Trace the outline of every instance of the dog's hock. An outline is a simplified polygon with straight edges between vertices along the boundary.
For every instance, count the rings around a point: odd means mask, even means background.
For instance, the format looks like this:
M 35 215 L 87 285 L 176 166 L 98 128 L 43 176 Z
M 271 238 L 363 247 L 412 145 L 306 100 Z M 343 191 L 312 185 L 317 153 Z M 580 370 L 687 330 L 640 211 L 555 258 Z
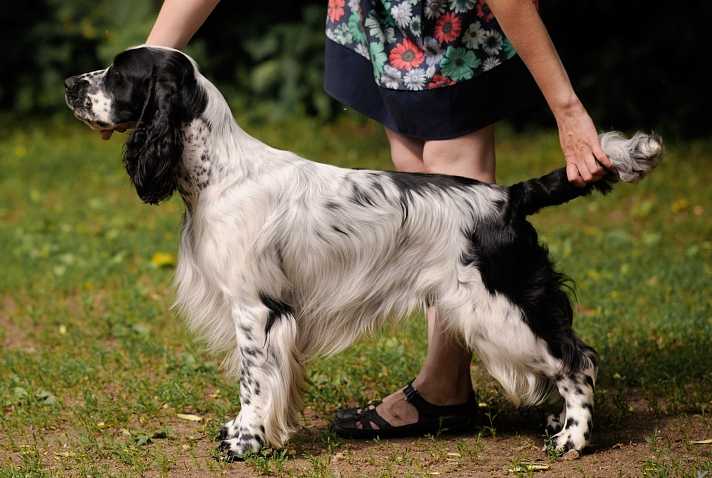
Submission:
M 619 132 L 607 132 L 600 136 L 601 145 L 603 150 L 614 165 L 619 180 L 626 182 L 636 182 L 648 174 L 661 160 L 663 156 L 663 144 L 661 138 L 657 135 L 638 132 L 629 139 Z

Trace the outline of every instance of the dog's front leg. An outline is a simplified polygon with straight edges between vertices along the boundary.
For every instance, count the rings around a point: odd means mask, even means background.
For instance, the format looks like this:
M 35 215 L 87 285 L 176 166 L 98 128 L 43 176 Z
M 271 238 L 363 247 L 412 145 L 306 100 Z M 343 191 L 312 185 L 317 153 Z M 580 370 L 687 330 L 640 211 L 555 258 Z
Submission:
M 301 390 L 303 383 L 303 368 L 295 347 L 296 337 L 296 324 L 290 309 L 286 307 L 274 307 L 274 300 L 268 300 L 249 306 L 241 304 L 233 307 L 233 318 L 236 329 L 240 367 L 240 393 L 241 409 L 239 415 L 223 427 L 221 449 L 226 451 L 229 459 L 238 459 L 250 452 L 256 452 L 267 443 L 276 447 L 281 446 L 296 428 L 298 415 L 302 405 Z

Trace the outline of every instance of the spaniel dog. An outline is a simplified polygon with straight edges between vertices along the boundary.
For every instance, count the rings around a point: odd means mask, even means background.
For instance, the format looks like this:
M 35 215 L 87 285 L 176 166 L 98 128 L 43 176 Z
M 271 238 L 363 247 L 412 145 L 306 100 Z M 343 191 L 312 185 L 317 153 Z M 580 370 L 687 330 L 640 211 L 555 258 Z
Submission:
M 515 404 L 538 404 L 551 397 L 564 403 L 560 415 L 549 417 L 557 450 L 583 450 L 590 438 L 597 367 L 597 353 L 578 338 L 572 328 L 572 306 L 564 288 L 566 276 L 556 271 L 527 216 L 597 190 L 606 194 L 617 181 L 632 182 L 646 175 L 663 156 L 660 138 L 640 133 L 628 139 L 617 133 L 602 134 L 601 145 L 615 167 L 601 181 L 579 188 L 570 184 L 563 169 L 507 187 L 452 176 L 348 169 L 312 162 L 287 151 L 275 149 L 246 134 L 236 123 L 227 103 L 216 87 L 199 73 L 196 63 L 183 52 L 166 48 L 142 46 L 121 52 L 108 68 L 66 79 L 66 100 L 76 117 L 98 130 L 133 129 L 125 145 L 124 165 L 141 200 L 155 205 L 178 191 L 186 206 L 176 276 L 177 306 L 214 351 L 225 353 L 227 370 L 240 377 L 240 415 L 224 425 L 222 447 L 234 459 L 267 445 L 281 447 L 297 427 L 305 381 L 304 365 L 309 359 L 342 351 L 364 333 L 382 325 L 387 319 L 404 317 L 418 307 L 433 306 L 447 322 L 449 331 L 470 348 Z

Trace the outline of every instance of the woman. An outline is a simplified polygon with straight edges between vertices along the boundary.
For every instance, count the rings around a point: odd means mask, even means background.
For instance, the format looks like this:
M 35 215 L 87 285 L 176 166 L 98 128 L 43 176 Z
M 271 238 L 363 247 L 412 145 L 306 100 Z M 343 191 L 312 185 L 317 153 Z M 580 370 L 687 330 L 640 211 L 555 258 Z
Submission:
M 599 179 L 610 162 L 601 149 L 593 122 L 577 97 L 534 3 L 527 0 L 444 0 L 328 0 L 325 85 L 327 92 L 344 104 L 384 124 L 394 166 L 401 171 L 435 173 L 465 176 L 488 182 L 495 182 L 495 155 L 494 122 L 511 114 L 542 94 L 555 118 L 569 180 L 578 185 Z M 443 321 L 430 310 L 428 316 L 428 349 L 424 364 L 412 383 L 368 408 L 337 411 L 334 429 L 343 436 L 367 438 L 432 433 L 445 423 L 451 429 L 469 426 L 476 411 L 470 373 L 471 354 L 443 331 Z M 146 43 L 182 49 L 216 6 L 219 0 L 165 0 Z

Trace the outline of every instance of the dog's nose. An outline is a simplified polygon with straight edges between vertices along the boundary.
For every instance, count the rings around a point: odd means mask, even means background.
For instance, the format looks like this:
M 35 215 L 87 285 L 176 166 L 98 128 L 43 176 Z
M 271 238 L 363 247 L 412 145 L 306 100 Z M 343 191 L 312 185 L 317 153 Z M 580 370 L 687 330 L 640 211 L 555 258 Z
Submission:
M 66 89 L 70 89 L 76 84 L 78 80 L 78 76 L 72 76 L 70 77 L 69 77 L 64 80 L 64 84 Z

